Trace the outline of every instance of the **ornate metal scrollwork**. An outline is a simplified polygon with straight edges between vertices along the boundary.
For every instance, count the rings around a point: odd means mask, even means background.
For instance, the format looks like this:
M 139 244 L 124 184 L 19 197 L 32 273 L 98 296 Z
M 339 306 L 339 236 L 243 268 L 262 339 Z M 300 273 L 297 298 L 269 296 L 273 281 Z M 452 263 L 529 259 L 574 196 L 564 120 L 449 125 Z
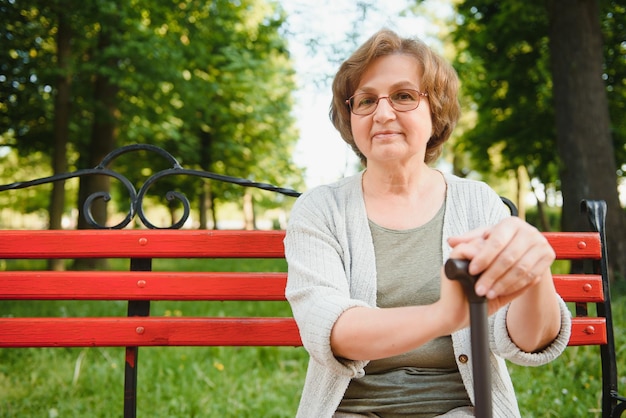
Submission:
M 183 205 L 183 213 L 178 221 L 167 227 L 158 227 L 148 220 L 143 209 L 143 200 L 149 188 L 161 179 L 170 176 L 186 175 L 210 179 L 279 193 L 287 196 L 298 197 L 300 193 L 292 189 L 280 187 L 265 183 L 254 182 L 246 179 L 222 175 L 206 171 L 186 169 L 169 153 L 161 148 L 150 144 L 135 144 L 118 148 L 107 155 L 103 159 L 96 167 L 89 169 L 83 169 L 68 173 L 64 173 L 38 179 L 4 185 L 0 185 L 0 191 L 26 188 L 53 182 L 92 175 L 105 175 L 116 179 L 125 187 L 129 194 L 130 206 L 129 212 L 121 222 L 113 226 L 100 225 L 94 218 L 91 209 L 94 202 L 98 199 L 109 201 L 111 197 L 108 192 L 102 191 L 94 193 L 87 197 L 83 206 L 86 221 L 93 227 L 97 229 L 121 229 L 125 227 L 138 215 L 143 225 L 150 229 L 180 229 L 190 216 L 190 203 L 185 195 L 176 191 L 167 192 L 165 198 L 169 201 L 177 200 Z M 156 153 L 167 160 L 171 164 L 171 168 L 158 171 L 145 180 L 139 191 L 128 178 L 119 173 L 107 168 L 115 159 L 124 154 L 142 150 Z

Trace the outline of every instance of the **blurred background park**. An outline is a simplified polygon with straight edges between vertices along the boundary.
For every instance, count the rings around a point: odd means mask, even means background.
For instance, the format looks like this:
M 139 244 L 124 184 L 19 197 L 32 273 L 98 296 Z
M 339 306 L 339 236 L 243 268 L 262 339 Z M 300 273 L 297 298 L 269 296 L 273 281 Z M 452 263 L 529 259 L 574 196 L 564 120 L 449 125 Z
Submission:
M 406 36 L 419 36 L 452 62 L 460 75 L 463 116 L 437 165 L 443 170 L 483 180 L 519 206 L 520 214 L 543 231 L 586 229 L 586 219 L 578 213 L 581 198 L 606 199 L 609 258 L 620 306 L 624 300 L 620 287 L 626 273 L 626 231 L 624 178 L 626 167 L 626 6 L 623 0 L 572 1 L 420 0 L 365 1 L 327 0 L 128 0 L 0 0 L 0 185 L 95 167 L 110 151 L 127 144 L 152 144 L 167 150 L 183 167 L 263 182 L 303 191 L 362 169 L 329 122 L 330 82 L 340 62 L 375 31 L 386 26 Z M 251 353 L 249 361 L 272 376 L 255 384 L 270 393 L 266 414 L 254 414 L 244 403 L 259 396 L 253 388 L 245 389 L 207 415 L 208 394 L 224 385 L 207 374 L 206 364 L 188 363 L 199 351 L 170 351 L 151 361 L 159 374 L 146 380 L 164 385 L 147 389 L 144 399 L 167 390 L 164 412 L 148 416 L 292 416 L 304 370 L 304 355 L 262 350 Z M 74 416 L 72 411 L 102 409 L 102 416 L 119 415 L 106 409 L 109 393 L 77 384 L 85 378 L 80 366 L 93 356 L 96 375 L 117 370 L 120 354 L 67 350 L 48 350 L 44 356 L 23 358 L 17 351 L 3 350 L 0 359 L 0 416 Z M 180 213 L 180 206 L 163 198 L 170 189 L 182 192 L 190 199 L 192 213 L 187 228 L 283 228 L 293 199 L 275 193 L 189 177 L 173 177 L 156 183 L 144 202 L 155 224 L 171 225 Z M 108 191 L 113 198 L 107 204 L 101 199 L 93 204 L 92 213 L 100 224 L 114 224 L 129 211 L 127 189 L 107 176 L 85 176 L 62 182 L 0 193 L 0 228 L 85 228 L 83 203 L 93 192 Z M 531 416 L 593 416 L 600 385 L 586 369 L 597 361 L 591 347 L 570 349 L 562 362 L 535 372 L 515 371 L 522 407 Z M 169 165 L 157 155 L 140 153 L 116 158 L 113 169 L 138 184 Z M 212 372 L 238 367 L 225 350 L 202 352 Z M 33 398 L 29 389 L 51 371 L 41 367 L 52 358 L 66 366 L 67 376 L 53 374 Z M 570 370 L 584 364 L 576 380 L 537 386 L 537 382 Z M 81 390 L 88 404 L 41 406 L 73 398 Z M 29 370 L 26 381 L 19 383 L 10 377 L 13 370 Z M 172 378 L 178 372 L 164 365 L 173 364 L 188 376 Z M 181 384 L 181 379 L 205 382 L 191 387 Z M 3 303 L 2 314 L 14 314 L 13 307 Z M 623 320 L 618 325 L 617 336 L 623 335 Z M 276 383 L 275 364 L 282 374 Z M 242 370 L 231 377 L 241 380 Z

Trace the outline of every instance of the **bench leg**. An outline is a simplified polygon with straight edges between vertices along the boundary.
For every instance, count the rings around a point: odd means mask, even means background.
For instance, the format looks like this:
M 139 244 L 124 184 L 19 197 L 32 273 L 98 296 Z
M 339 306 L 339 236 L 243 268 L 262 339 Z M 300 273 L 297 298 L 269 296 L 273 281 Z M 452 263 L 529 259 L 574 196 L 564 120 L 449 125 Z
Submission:
M 139 347 L 126 347 L 125 360 L 125 370 L 124 393 L 124 418 L 136 418 L 136 403 L 137 373 L 137 363 Z
M 137 377 L 138 357 L 139 347 L 131 347 L 126 347 L 125 360 L 124 404 L 124 418 L 136 418 L 137 404 Z M 150 316 L 150 300 L 140 301 L 128 301 L 128 309 L 127 314 L 129 317 L 138 316 Z M 132 258 L 130 264 L 130 271 L 152 271 L 152 260 L 148 259 Z

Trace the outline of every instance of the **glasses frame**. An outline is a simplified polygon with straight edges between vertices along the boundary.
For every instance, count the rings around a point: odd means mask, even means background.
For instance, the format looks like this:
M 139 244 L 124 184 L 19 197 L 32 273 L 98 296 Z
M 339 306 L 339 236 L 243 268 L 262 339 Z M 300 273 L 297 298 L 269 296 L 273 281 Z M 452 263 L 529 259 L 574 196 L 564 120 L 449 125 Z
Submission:
M 352 114 L 359 116 L 367 116 L 373 114 L 377 109 L 379 103 L 381 99 L 386 99 L 389 104 L 395 111 L 400 112 L 406 112 L 414 110 L 418 108 L 421 101 L 421 97 L 428 97 L 428 93 L 424 92 L 414 89 L 399 89 L 386 96 L 381 96 L 377 97 L 375 104 L 372 108 L 372 111 L 368 113 L 355 113 L 352 104 L 354 97 L 366 93 L 357 93 L 348 98 L 345 102 L 349 109 Z M 413 92 L 417 93 L 417 99 L 415 108 L 402 110 L 396 108 L 390 96 L 402 91 Z

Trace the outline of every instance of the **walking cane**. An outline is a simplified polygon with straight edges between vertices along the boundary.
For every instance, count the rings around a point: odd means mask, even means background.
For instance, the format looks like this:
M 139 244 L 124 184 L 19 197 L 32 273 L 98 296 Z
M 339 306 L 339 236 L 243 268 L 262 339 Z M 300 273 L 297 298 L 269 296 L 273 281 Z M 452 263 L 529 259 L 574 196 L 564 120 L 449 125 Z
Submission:
M 468 268 L 469 264 L 468 260 L 450 259 L 445 263 L 445 272 L 447 277 L 452 280 L 456 280 L 460 282 L 468 299 L 470 307 L 470 323 L 472 366 L 474 383 L 475 409 L 475 417 L 480 418 L 492 418 L 492 400 L 489 349 L 488 318 L 487 301 L 485 297 L 476 295 L 474 287 L 478 277 L 469 274 Z

